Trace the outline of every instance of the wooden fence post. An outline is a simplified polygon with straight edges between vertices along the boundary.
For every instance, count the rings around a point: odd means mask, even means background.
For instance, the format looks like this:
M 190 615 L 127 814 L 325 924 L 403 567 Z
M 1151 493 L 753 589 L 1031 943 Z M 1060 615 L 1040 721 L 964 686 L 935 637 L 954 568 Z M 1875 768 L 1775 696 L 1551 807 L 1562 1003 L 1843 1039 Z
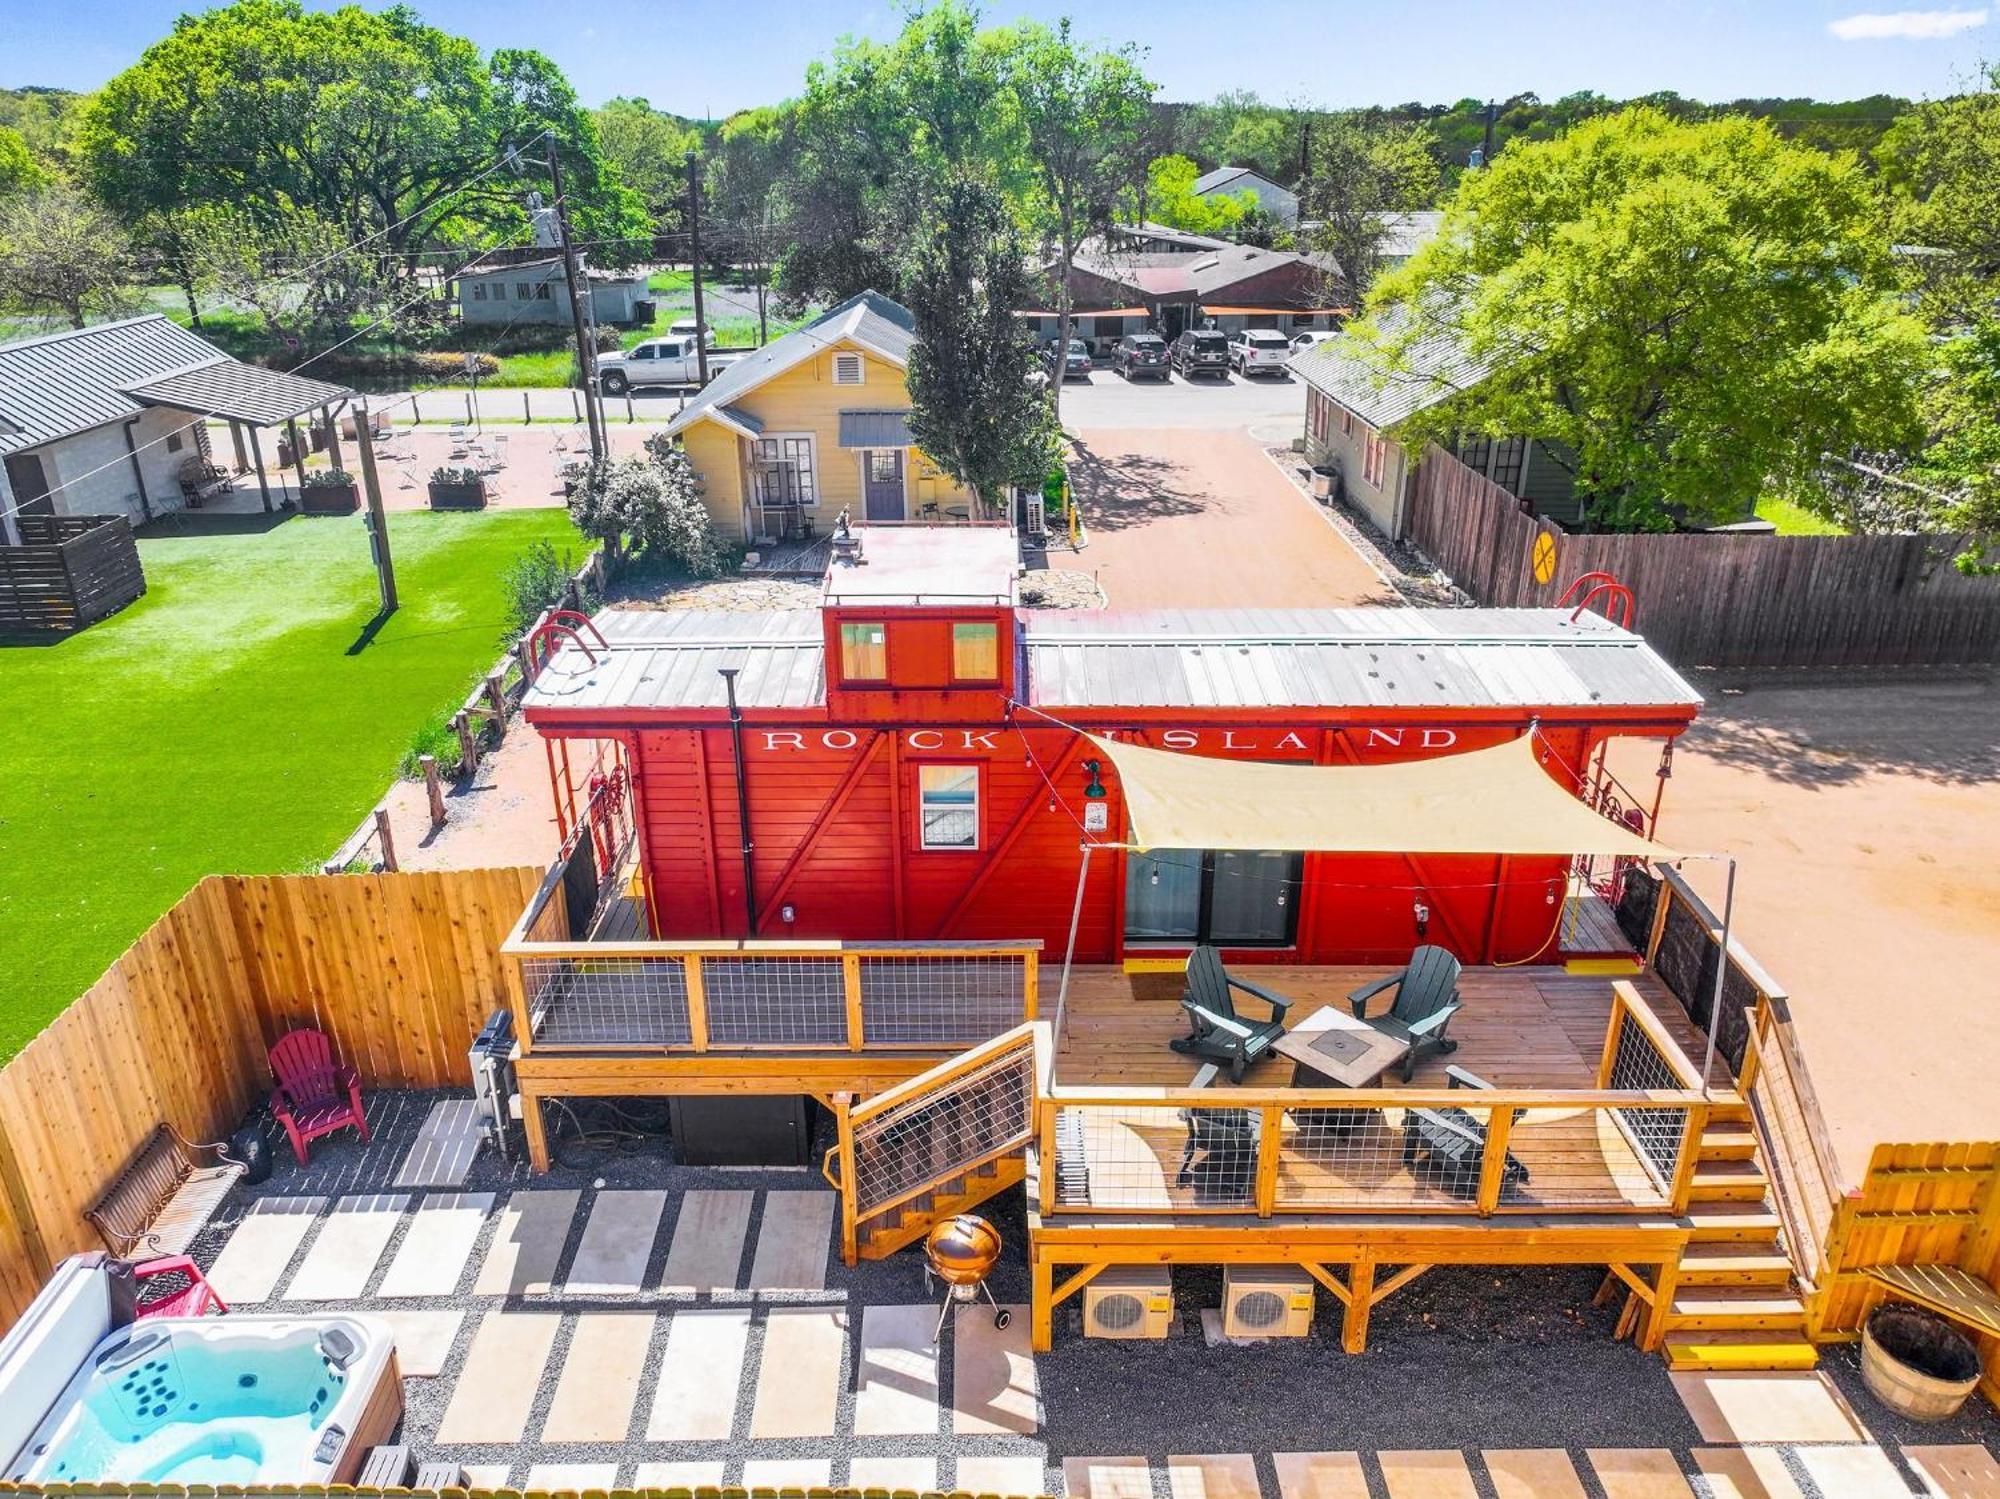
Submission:
M 445 825 L 447 814 L 441 779 L 435 755 L 425 754 L 418 759 L 426 785 L 432 829 Z
M 392 873 L 398 872 L 399 866 L 396 858 L 389 815 L 386 807 L 379 807 L 373 812 L 384 871 Z
M 485 678 L 484 687 L 488 701 L 494 713 L 497 733 L 504 735 L 506 718 L 508 713 L 508 703 L 504 688 L 503 673 L 494 671 Z
M 471 726 L 468 714 L 462 708 L 453 717 L 451 725 L 459 741 L 461 761 L 461 775 L 470 776 L 476 772 L 480 756 L 477 737 Z
M 522 392 L 523 400 L 523 426 L 532 425 L 532 418 L 530 404 L 529 391 L 524 388 Z

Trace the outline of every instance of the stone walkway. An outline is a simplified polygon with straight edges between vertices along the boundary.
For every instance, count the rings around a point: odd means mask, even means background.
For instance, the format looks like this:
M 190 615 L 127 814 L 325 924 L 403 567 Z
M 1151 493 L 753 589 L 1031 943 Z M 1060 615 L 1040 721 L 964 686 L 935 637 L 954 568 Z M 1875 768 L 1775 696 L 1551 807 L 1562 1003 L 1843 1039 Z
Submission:
M 460 1462 L 472 1484 L 556 1490 L 707 1484 L 801 1487 L 828 1484 L 1116 1499 L 1960 1499 L 2000 1499 L 2000 1465 L 1983 1445 L 1873 1443 L 1832 1384 L 1809 1376 L 1675 1376 L 1676 1387 L 1706 1446 L 1283 1451 L 1173 1452 L 1174 1410 L 1107 1412 L 1136 1449 L 1166 1456 L 1092 1456 L 1052 1449 L 1024 1306 L 1002 1331 L 984 1304 L 957 1308 L 936 1343 L 937 1302 L 855 1303 L 834 1275 L 835 1196 L 823 1190 L 605 1187 L 521 1187 L 503 1192 L 367 1192 L 259 1199 L 241 1217 L 209 1273 L 231 1305 L 358 1312 L 385 1320 L 395 1335 L 408 1399 L 403 1437 L 419 1458 Z M 1213 1391 L 1215 1404 L 1241 1406 L 1243 1436 L 1254 1439 L 1259 1401 L 1294 1401 L 1302 1391 L 1246 1386 Z

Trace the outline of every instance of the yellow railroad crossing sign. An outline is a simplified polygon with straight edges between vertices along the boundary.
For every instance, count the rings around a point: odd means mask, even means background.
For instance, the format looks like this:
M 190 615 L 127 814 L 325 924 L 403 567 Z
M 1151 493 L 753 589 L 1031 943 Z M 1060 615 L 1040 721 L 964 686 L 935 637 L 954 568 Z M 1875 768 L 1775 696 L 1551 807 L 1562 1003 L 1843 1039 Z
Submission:
M 1531 548 L 1531 571 L 1534 582 L 1539 586 L 1551 583 L 1556 574 L 1558 559 L 1557 541 L 1552 533 L 1544 531 L 1538 534 Z

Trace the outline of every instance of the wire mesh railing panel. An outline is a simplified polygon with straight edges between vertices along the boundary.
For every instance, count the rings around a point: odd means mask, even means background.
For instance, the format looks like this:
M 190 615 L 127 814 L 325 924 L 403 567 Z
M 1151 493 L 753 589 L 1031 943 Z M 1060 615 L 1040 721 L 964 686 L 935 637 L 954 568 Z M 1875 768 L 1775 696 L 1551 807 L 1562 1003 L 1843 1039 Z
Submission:
M 1057 1162 L 1055 1204 L 1058 1208 L 1148 1211 L 1245 1210 L 1255 1207 L 1260 1120 L 1256 1109 L 1224 1106 L 1092 1105 L 1057 1108 L 1055 1128 Z
M 717 1047 L 816 1046 L 845 1046 L 848 1030 L 843 962 L 839 957 L 759 956 L 702 961 L 702 982 L 710 1045 Z
M 1276 1203 L 1280 1209 L 1450 1209 L 1476 1205 L 1491 1109 L 1387 1109 L 1350 1107 L 1289 1108 L 1282 1128 Z
M 537 1048 L 581 1047 L 686 1046 L 692 1041 L 685 964 L 680 958 L 582 959 L 567 957 L 531 957 L 521 960 L 522 976 L 534 1024 L 533 1041 Z
M 860 960 L 861 1004 L 864 1040 L 871 1045 L 967 1045 L 991 1038 L 1020 1023 L 1025 1016 L 1026 958 L 1018 953 L 983 956 L 864 958 Z
M 1548 1107 L 1521 1110 L 1512 1127 L 1509 1150 L 1526 1175 L 1502 1201 L 1499 1207 L 1547 1211 L 1654 1210 L 1667 1206 L 1670 1175 L 1662 1181 L 1654 1164 L 1643 1156 L 1618 1108 L 1594 1107 L 1580 1108 Z M 1677 1147 L 1687 1112 L 1683 1106 L 1660 1111 L 1673 1117 L 1663 1128 Z
M 969 1071 L 881 1113 L 857 1120 L 853 1126 L 854 1196 L 856 1218 L 864 1219 L 926 1188 L 944 1182 L 978 1163 L 1026 1143 L 1032 1134 L 1035 1093 L 1035 1050 L 1031 1038 Z
M 1612 1110 L 1638 1156 L 1655 1175 L 1661 1188 L 1670 1188 L 1676 1174 L 1688 1112 L 1684 1107 L 1621 1106 Z M 1680 1092 L 1685 1088 L 1684 1081 L 1641 1024 L 1628 1015 L 1619 1028 L 1607 1084 L 1611 1090 Z

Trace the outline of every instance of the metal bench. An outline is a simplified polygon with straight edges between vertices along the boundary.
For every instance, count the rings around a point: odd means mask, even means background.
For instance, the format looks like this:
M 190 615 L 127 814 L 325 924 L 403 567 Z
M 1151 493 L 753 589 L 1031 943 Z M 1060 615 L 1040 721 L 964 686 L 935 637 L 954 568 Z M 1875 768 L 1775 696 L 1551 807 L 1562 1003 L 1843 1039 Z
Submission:
M 206 499 L 231 491 L 234 481 L 228 471 L 197 455 L 184 460 L 177 470 L 176 479 L 186 504 L 191 508 L 198 508 Z
M 119 1258 L 184 1254 L 244 1171 L 242 1164 L 227 1159 L 220 1145 L 190 1143 L 167 1123 L 156 1127 L 85 1215 L 112 1254 Z

